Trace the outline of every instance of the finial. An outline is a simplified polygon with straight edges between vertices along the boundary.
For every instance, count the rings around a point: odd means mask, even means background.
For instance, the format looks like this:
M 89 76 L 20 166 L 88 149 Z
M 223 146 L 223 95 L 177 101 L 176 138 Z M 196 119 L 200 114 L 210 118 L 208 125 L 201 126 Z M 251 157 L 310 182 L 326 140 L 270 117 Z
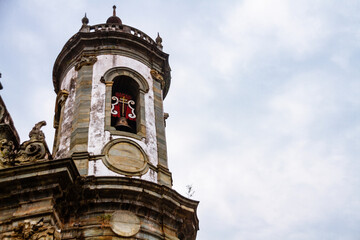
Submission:
M 87 25 L 89 23 L 89 19 L 87 17 L 85 12 L 85 15 L 82 19 L 82 21 L 83 25 Z
M 161 44 L 162 43 L 162 39 L 159 34 L 159 31 L 157 34 L 156 42 L 157 44 Z
M 114 5 L 113 8 L 113 16 L 116 16 L 116 5 Z
M 159 34 L 159 33 L 158 31 L 157 38 L 155 40 L 158 48 L 161 50 L 163 49 L 162 43 L 162 39 Z
M 113 16 L 109 17 L 106 22 L 106 24 L 111 24 L 122 25 L 121 19 L 120 18 L 116 16 L 116 7 L 114 4 L 113 9 Z

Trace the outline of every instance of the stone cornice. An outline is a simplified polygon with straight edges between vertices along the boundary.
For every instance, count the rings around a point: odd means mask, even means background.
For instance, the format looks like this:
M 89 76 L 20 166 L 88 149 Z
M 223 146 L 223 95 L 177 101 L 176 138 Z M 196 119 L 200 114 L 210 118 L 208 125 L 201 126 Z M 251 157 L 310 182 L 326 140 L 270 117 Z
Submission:
M 27 181 L 31 178 L 35 178 L 39 179 L 41 176 L 48 177 L 49 175 L 53 175 L 53 178 L 48 179 L 54 181 L 55 181 L 54 175 L 59 174 L 63 174 L 68 175 L 69 180 L 72 182 L 79 176 L 77 169 L 72 159 L 66 158 L 68 159 L 46 160 L 40 160 L 35 163 L 32 163 L 24 165 L 16 166 L 9 168 L 0 169 L 0 186 L 7 183 L 15 180 L 20 181 L 23 179 Z
M 151 211 L 157 212 L 157 214 L 153 214 L 153 216 L 162 216 L 162 219 L 157 219 L 160 221 L 166 221 L 171 225 L 181 225 L 181 231 L 185 231 L 187 236 L 193 236 L 188 239 L 196 239 L 196 233 L 199 229 L 199 221 L 197 217 L 197 207 L 199 202 L 185 197 L 181 195 L 174 190 L 164 185 L 155 184 L 155 183 L 134 178 L 118 177 L 86 177 L 83 188 L 88 189 L 88 200 L 97 205 L 106 204 L 111 199 L 112 204 L 129 203 L 135 207 L 138 206 L 146 206 Z M 116 196 L 122 196 L 121 199 Z M 111 197 L 109 194 L 111 191 Z M 104 203 L 101 199 L 104 199 Z
M 61 235 L 75 238 L 78 233 L 83 234 L 91 232 L 94 238 L 106 230 L 108 235 L 113 236 L 106 222 L 100 222 L 118 210 L 130 211 L 150 223 L 155 228 L 151 229 L 144 227 L 149 223 L 144 223 L 140 231 L 148 236 L 155 236 L 154 239 L 161 239 L 170 231 L 182 236 L 186 236 L 190 240 L 195 240 L 199 224 L 197 216 L 197 207 L 199 202 L 184 197 L 171 188 L 144 180 L 125 177 L 97 177 L 91 176 L 81 177 L 72 158 L 44 161 L 38 161 L 32 164 L 17 166 L 0 170 L 0 199 L 2 203 L 0 211 L 5 214 L 0 225 L 2 229 L 0 233 L 12 236 L 16 234 L 18 223 L 35 219 L 44 219 L 44 224 L 61 230 Z M 16 214 L 11 213 L 16 210 Z

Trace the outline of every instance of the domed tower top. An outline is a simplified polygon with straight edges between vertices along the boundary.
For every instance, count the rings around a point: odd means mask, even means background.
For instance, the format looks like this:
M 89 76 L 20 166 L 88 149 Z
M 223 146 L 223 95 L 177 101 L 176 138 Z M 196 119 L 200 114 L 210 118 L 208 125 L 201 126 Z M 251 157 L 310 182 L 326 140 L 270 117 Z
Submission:
M 121 25 L 122 23 L 121 19 L 120 18 L 116 16 L 116 7 L 114 4 L 113 9 L 113 16 L 111 16 L 107 19 L 106 24 L 117 24 Z

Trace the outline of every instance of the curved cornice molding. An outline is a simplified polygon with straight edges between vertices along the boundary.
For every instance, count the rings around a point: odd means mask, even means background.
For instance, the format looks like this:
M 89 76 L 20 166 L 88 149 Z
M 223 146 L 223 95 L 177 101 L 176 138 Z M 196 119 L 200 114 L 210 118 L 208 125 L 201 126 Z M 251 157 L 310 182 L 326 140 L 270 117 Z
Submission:
M 79 32 L 69 39 L 62 49 L 55 62 L 53 69 L 53 80 L 54 88 L 56 93 L 60 90 L 61 82 L 64 75 L 67 71 L 76 64 L 76 60 L 83 55 L 96 56 L 106 54 L 114 54 L 132 58 L 146 65 L 151 69 L 154 69 L 163 74 L 165 83 L 163 97 L 165 98 L 170 85 L 171 79 L 169 62 L 168 61 L 169 55 L 158 48 L 156 42 L 138 30 L 136 30 L 133 34 L 131 29 L 125 31 L 107 30 L 99 30 L 92 32 Z M 124 25 L 124 29 L 131 28 Z

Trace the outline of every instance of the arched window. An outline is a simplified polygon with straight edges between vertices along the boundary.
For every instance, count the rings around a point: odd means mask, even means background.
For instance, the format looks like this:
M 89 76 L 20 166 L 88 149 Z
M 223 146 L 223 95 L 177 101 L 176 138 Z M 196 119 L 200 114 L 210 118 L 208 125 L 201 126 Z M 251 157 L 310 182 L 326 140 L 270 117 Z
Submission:
M 134 70 L 126 67 L 116 67 L 108 70 L 100 80 L 106 85 L 105 96 L 105 129 L 114 135 L 121 135 L 141 139 L 146 136 L 145 111 L 145 101 L 144 96 L 149 90 L 149 85 L 143 76 Z
M 127 76 L 117 76 L 113 81 L 111 99 L 111 126 L 120 131 L 124 131 L 133 133 L 137 133 L 137 107 L 139 87 L 137 83 L 131 78 Z

